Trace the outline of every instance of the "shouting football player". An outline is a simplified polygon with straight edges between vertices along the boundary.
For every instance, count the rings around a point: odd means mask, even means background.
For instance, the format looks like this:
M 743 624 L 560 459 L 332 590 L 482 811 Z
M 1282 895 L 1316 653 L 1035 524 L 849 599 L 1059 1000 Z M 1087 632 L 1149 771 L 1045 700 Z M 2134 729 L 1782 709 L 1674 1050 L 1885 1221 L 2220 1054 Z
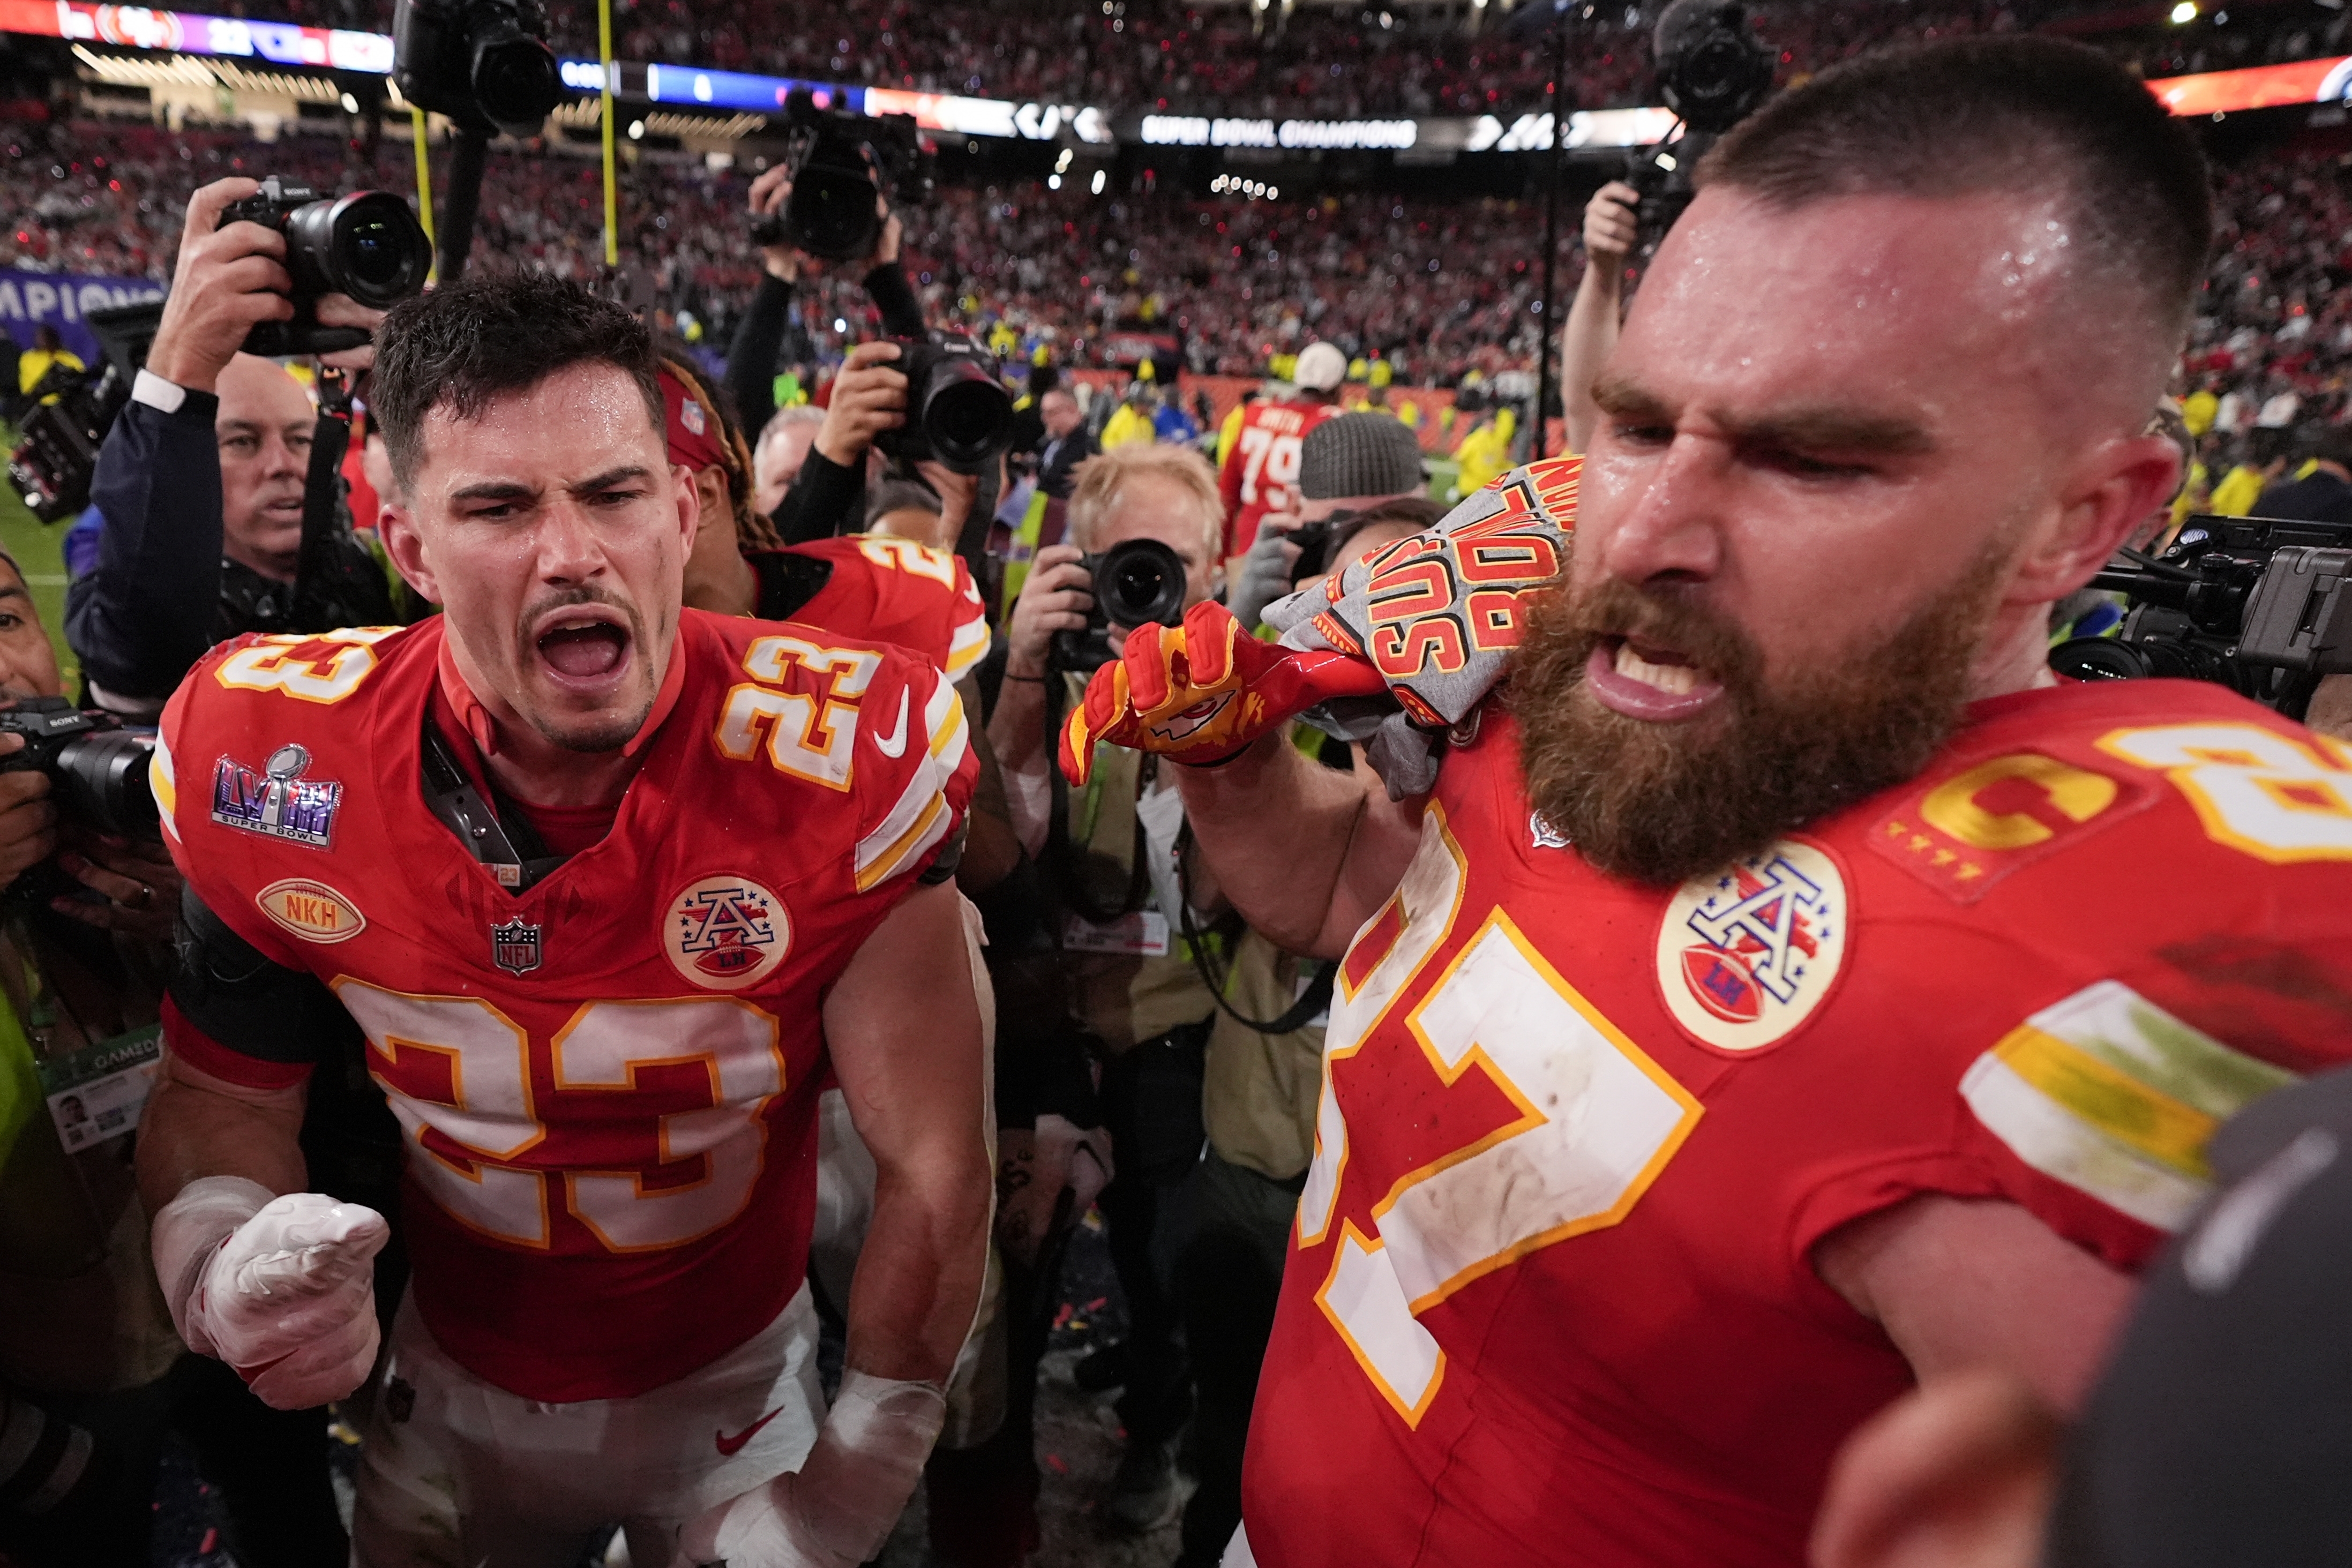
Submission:
M 2352 886 L 2352 757 L 2214 684 L 2054 682 L 2045 664 L 2046 605 L 2082 585 L 2173 486 L 2179 457 L 2147 424 L 2179 349 L 2209 239 L 2205 172 L 2192 141 L 2140 84 L 2092 51 L 2046 39 L 1937 45 L 1843 64 L 1766 107 L 1720 143 L 1655 261 L 1595 392 L 1605 418 L 1588 455 L 1525 468 L 1276 619 L 1297 653 L 1251 643 L 1202 610 L 1182 630 L 1137 634 L 1074 717 L 1068 767 L 1102 734 L 1192 761 L 1181 787 L 1213 872 L 1253 922 L 1292 946 L 1347 956 L 1330 1019 L 1318 1130 L 1254 1422 L 1239 1560 L 1281 1568 L 1349 1564 L 1793 1564 L 1838 1440 L 1917 1376 L 1975 1364 L 2008 1369 L 2060 1410 L 2077 1401 L 2143 1261 L 2206 1190 L 2202 1141 L 2238 1104 L 2352 1049 L 2352 969 L 2339 925 Z M 1261 731 L 1285 713 L 1385 684 L 1421 728 L 1375 742 L 1392 782 L 1423 789 L 1393 810 Z M 1515 643 L 1507 692 L 1480 704 Z
M 187 1343 L 232 1363 L 274 1405 L 341 1398 L 367 1377 L 378 1338 L 367 1259 L 385 1238 L 384 1218 L 306 1192 L 298 1128 L 305 1078 L 357 1048 L 409 1138 L 402 1224 L 415 1268 L 368 1426 L 353 1536 L 359 1563 L 570 1564 L 602 1527 L 625 1526 L 635 1562 L 857 1564 L 879 1546 L 918 1477 L 942 1416 L 941 1385 L 978 1300 L 989 1197 L 981 1019 L 952 861 L 974 769 L 961 707 L 940 670 L 900 651 L 680 607 L 698 507 L 690 476 L 666 455 L 658 359 L 634 317 L 546 276 L 488 274 L 409 301 L 383 328 L 374 405 L 395 476 L 383 526 L 396 564 L 445 613 L 413 629 L 238 640 L 200 664 L 167 709 L 154 779 L 188 886 L 188 959 L 166 1023 L 171 1053 L 139 1146 L 160 1277 Z M 849 1301 L 848 1372 L 828 1414 L 816 1382 L 814 1315 L 803 1278 L 813 1207 L 816 1095 L 829 1061 L 880 1171 L 876 1214 Z

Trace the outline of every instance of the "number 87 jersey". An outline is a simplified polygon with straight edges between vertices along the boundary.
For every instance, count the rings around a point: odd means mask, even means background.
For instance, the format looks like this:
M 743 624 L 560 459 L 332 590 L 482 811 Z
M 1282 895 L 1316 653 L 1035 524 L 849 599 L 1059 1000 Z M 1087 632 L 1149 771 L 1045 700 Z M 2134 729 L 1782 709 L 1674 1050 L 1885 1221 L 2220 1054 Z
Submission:
M 1904 1357 L 1812 1270 L 1813 1246 L 1841 1226 L 1922 1193 L 2011 1202 L 2117 1269 L 2135 1269 L 2203 1197 L 2205 1138 L 2249 1099 L 2352 1054 L 2352 965 L 2341 927 L 2352 894 L 2352 771 L 2343 749 L 2211 685 L 2137 681 L 2022 693 L 1985 702 L 1923 774 L 1679 888 L 1604 878 L 1528 806 L 1509 719 L 1490 707 L 1444 762 L 1412 868 L 1342 961 L 1329 1026 L 1318 1129 L 1245 1461 L 1245 1534 L 1261 1568 L 1797 1564 L 1837 1444 L 1911 1381 Z
M 528 1398 L 554 1402 L 633 1396 L 704 1365 L 766 1325 L 799 1289 L 811 1230 L 824 993 L 901 896 L 946 872 L 976 770 L 960 704 L 938 671 L 907 653 L 792 625 L 684 612 L 660 701 L 635 743 L 643 760 L 605 835 L 536 881 L 473 857 L 426 802 L 424 745 L 429 725 L 471 766 L 464 693 L 436 617 L 410 629 L 241 639 L 215 650 L 191 673 L 165 712 L 153 778 L 199 944 L 175 979 L 164 1022 L 172 1052 L 215 1077 L 261 1090 L 297 1087 L 353 1035 L 406 1134 L 402 1212 L 417 1308 L 439 1345 L 475 1375 Z

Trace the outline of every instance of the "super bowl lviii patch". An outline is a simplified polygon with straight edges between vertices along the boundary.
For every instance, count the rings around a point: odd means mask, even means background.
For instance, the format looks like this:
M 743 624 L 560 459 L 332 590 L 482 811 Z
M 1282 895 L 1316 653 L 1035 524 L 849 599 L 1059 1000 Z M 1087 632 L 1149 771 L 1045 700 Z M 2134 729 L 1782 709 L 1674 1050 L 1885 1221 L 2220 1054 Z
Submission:
M 1848 942 L 1849 900 L 1844 875 L 1830 853 L 1807 841 L 1787 838 L 1722 870 L 1685 883 L 1668 905 L 1656 942 L 1657 981 L 1668 1009 L 1685 1033 L 1704 1045 L 1729 1052 L 1754 1051 L 1781 1042 L 1819 1009 L 1838 979 Z
M 306 747 L 291 742 L 272 752 L 258 771 L 224 755 L 216 761 L 211 819 L 215 823 L 323 849 L 330 847 L 334 820 L 341 804 L 344 787 L 339 782 L 302 779 L 312 759 Z

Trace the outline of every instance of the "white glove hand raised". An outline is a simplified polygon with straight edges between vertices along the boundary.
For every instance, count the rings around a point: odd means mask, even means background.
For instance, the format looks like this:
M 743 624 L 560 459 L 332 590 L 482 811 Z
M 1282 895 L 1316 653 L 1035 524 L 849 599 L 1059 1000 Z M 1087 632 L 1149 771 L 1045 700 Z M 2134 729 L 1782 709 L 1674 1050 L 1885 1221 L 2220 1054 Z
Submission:
M 938 1385 L 883 1378 L 849 1369 L 816 1441 L 801 1468 L 712 1509 L 685 1527 L 674 1568 L 858 1568 L 879 1552 L 911 1495 L 945 1418 L 945 1396 Z
M 192 1182 L 155 1217 L 152 1228 L 154 1261 L 178 1332 L 190 1348 L 235 1366 L 263 1402 L 279 1409 L 299 1409 L 346 1396 L 365 1382 L 380 1341 L 373 1298 L 373 1259 L 389 1239 L 387 1221 L 370 1208 L 308 1192 L 274 1197 L 258 1183 L 221 1176 Z

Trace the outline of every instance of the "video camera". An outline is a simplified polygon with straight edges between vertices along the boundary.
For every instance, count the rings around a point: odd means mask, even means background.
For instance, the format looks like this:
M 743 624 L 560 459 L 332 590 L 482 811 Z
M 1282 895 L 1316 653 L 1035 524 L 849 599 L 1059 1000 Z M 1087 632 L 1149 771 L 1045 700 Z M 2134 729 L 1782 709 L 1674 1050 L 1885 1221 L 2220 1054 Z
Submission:
M 1186 564 L 1174 549 L 1154 538 L 1136 538 L 1121 542 L 1098 554 L 1084 556 L 1078 563 L 1091 572 L 1092 604 L 1085 631 L 1057 631 L 1052 642 L 1049 663 L 1055 668 L 1086 674 L 1118 656 L 1107 630 L 1112 622 L 1131 629 L 1150 624 L 1174 625 L 1183 617 L 1188 591 Z
M 267 357 L 330 353 L 360 347 L 371 340 L 365 329 L 322 327 L 315 318 L 320 296 L 341 292 L 364 307 L 380 310 L 422 292 L 433 264 L 431 243 L 404 199 L 383 191 L 362 191 L 331 198 L 273 175 L 263 180 L 261 191 L 225 208 L 216 228 L 248 221 L 281 232 L 286 241 L 286 267 L 293 283 L 291 320 L 255 323 L 244 342 L 244 351 Z
M 1772 89 L 1775 56 L 1758 37 L 1739 0 L 1676 0 L 1661 15 L 1653 41 L 1658 92 L 1682 120 L 1685 133 L 1678 140 L 1628 151 L 1625 180 L 1639 192 L 1637 256 L 1650 256 L 1693 198 L 1692 177 L 1698 162 L 1713 143 L 1759 107 Z
M 547 43 L 548 17 L 541 0 L 398 0 L 394 11 L 394 82 L 405 100 L 478 130 L 488 126 L 517 137 L 535 136 L 564 95 L 557 61 Z
M 877 117 L 818 107 L 811 89 L 794 89 L 786 99 L 785 114 L 791 140 L 785 161 L 792 190 L 781 213 L 755 217 L 750 235 L 760 246 L 788 246 L 817 258 L 846 262 L 873 254 L 885 221 L 875 210 L 877 194 L 901 203 L 922 200 L 931 190 L 930 158 L 912 115 L 894 114 Z
M 79 372 L 54 366 L 32 393 L 34 401 L 20 423 L 20 442 L 7 462 L 11 486 L 42 523 L 52 523 L 79 515 L 87 505 L 100 446 L 128 398 L 163 315 L 161 300 L 87 311 L 84 319 L 104 351 L 102 364 Z
M 60 816 L 102 833 L 128 839 L 153 840 L 159 837 L 159 810 L 148 779 L 154 742 L 152 734 L 127 730 L 113 714 L 78 710 L 63 697 L 22 697 L 0 715 L 0 733 L 24 737 L 22 749 L 0 758 L 0 771 L 37 771 L 48 775 Z
M 2352 672 L 2352 524 L 2200 515 L 2189 518 L 2161 557 L 2124 549 L 2087 586 L 2126 593 L 2133 603 L 2116 637 L 2072 638 L 2051 650 L 2051 668 L 2075 679 L 2186 678 L 2213 681 L 2300 721 L 2321 676 Z
M 887 457 L 906 463 L 936 459 L 958 473 L 977 474 L 988 469 L 1011 442 L 1013 401 L 1003 385 L 997 361 L 965 334 L 931 329 L 921 340 L 894 339 L 901 355 L 887 366 L 903 373 L 908 381 L 907 419 L 900 428 L 880 434 L 875 444 Z

